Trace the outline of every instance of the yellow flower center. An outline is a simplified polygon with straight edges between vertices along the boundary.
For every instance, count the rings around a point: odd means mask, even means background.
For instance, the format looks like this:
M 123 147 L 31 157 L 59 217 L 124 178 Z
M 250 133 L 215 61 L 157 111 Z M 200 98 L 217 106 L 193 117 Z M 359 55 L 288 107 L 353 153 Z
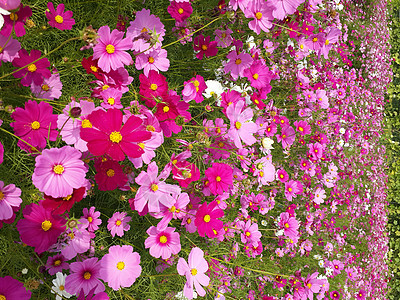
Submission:
M 156 83 L 155 85 L 154 83 L 150 85 L 150 89 L 154 91 L 156 91 L 158 87 Z
M 318 40 L 319 39 L 315 37 L 311 40 L 314 42 L 317 42 Z
M 113 54 L 115 51 L 115 47 L 113 45 L 109 44 L 106 46 L 106 52 L 109 54 Z
M 64 167 L 60 164 L 56 165 L 53 167 L 53 172 L 60 175 L 64 172 Z
M 69 233 L 68 235 L 71 239 L 72 240 L 73 240 L 75 236 L 73 232 Z
M 174 212 L 176 211 L 176 207 L 174 206 L 173 206 L 168 210 L 173 213 Z
M 299 127 L 299 131 L 303 132 L 305 130 L 301 127 Z
M 92 128 L 92 126 L 91 122 L 87 119 L 85 119 L 84 121 L 83 119 L 81 126 L 82 124 L 82 128 Z
M 237 121 L 236 123 L 235 121 L 235 125 L 236 129 L 240 129 L 242 125 L 241 123 Z
M 64 285 L 60 285 L 59 287 L 60 291 L 63 291 L 65 289 Z
M 3 47 L 0 46 L 0 54 L 3 50 Z
M 218 145 L 220 148 L 224 147 L 224 143 L 223 142 L 219 142 Z
M 167 243 L 167 237 L 164 235 L 162 235 L 162 237 L 161 235 L 159 239 L 160 243 L 164 244 Z
M 222 180 L 220 176 L 217 176 L 216 179 L 217 182 L 220 182 Z
M 181 14 L 185 11 L 181 8 L 179 8 L 178 11 L 179 14 Z
M 18 15 L 15 13 L 11 13 L 10 15 L 10 19 L 13 21 L 17 21 L 18 19 Z
M 206 214 L 208 215 L 205 215 L 203 219 L 205 223 L 206 221 L 206 223 L 210 222 L 211 218 L 210 215 Z
M 90 69 L 94 72 L 98 72 L 98 68 L 95 66 L 90 66 Z
M 43 84 L 41 88 L 42 88 L 43 91 L 49 91 L 50 87 L 46 84 Z
M 246 232 L 245 234 L 248 238 L 251 234 L 250 232 Z
M 117 263 L 117 269 L 119 270 L 123 270 L 125 267 L 125 263 L 121 261 Z
M 155 62 L 153 61 L 155 61 L 153 57 L 150 56 L 148 59 L 148 62 L 151 64 Z
M 53 264 L 54 266 L 58 266 L 61 265 L 61 260 L 56 260 Z
M 5 197 L 4 193 L 1 191 L 0 192 L 0 201 L 4 199 Z
M 195 87 L 199 87 L 199 83 L 200 84 L 198 80 L 195 80 L 193 83 L 193 84 Z
M 64 23 L 63 22 L 63 17 L 59 15 L 58 14 L 55 18 L 55 21 L 60 24 Z
M 240 63 L 242 62 L 241 59 L 236 59 L 235 62 L 236 65 L 242 64 Z
M 65 201 L 69 201 L 72 197 L 72 195 L 72 194 L 65 197 L 64 196 L 62 200 Z
M 117 143 L 121 142 L 122 138 L 122 134 L 121 136 L 120 132 L 115 131 L 111 133 L 109 139 L 110 137 L 110 141 L 114 142 L 112 143 Z
M 138 146 L 142 148 L 143 150 L 145 148 L 145 144 L 143 143 L 138 143 Z
M 188 223 L 186 224 L 190 224 L 192 222 L 191 218 L 188 218 L 186 222 Z
M 252 76 L 253 78 L 253 79 L 257 80 L 259 77 L 260 76 L 256 73 Z
M 325 45 L 329 45 L 330 41 L 328 40 L 326 40 L 325 43 Z
M 102 88 L 103 91 L 108 89 L 110 86 L 108 85 L 104 85 Z
M 284 226 L 285 228 L 289 228 L 290 227 L 288 223 L 285 223 Z
M 259 174 L 261 178 L 262 177 L 264 176 L 264 172 L 262 171 L 261 170 Z
M 158 185 L 156 184 L 152 184 L 151 186 L 151 190 L 155 192 L 158 190 Z
M 111 98 L 108 98 L 107 102 L 111 105 L 114 105 L 115 103 L 115 99 L 113 97 L 109 97 Z
M 109 177 L 113 177 L 115 175 L 115 171 L 113 169 L 109 169 L 106 171 L 106 175 Z
M 290 193 L 292 190 L 292 188 L 289 187 L 288 190 Z
M 147 125 L 146 128 L 147 131 L 155 132 L 155 127 L 151 125 Z
M 148 32 L 148 29 L 144 27 L 143 27 L 141 31 L 141 33 Z
M 207 45 L 202 45 L 202 47 L 201 47 L 203 51 L 206 51 L 208 49 Z
M 91 277 L 92 276 L 90 272 L 85 272 L 83 277 L 84 277 L 85 280 L 89 280 Z
M 51 226 L 52 228 L 52 223 L 48 220 L 46 220 L 42 222 L 41 227 L 44 231 L 46 231 L 50 230 Z
M 92 217 L 88 217 L 87 219 L 90 224 L 93 220 L 93 218 Z
M 35 121 L 31 123 L 31 128 L 35 130 L 39 129 L 40 127 L 40 123 L 37 121 Z
M 37 68 L 35 64 L 30 64 L 28 67 L 28 71 L 30 72 L 34 72 L 38 69 Z
M 169 110 L 170 110 L 168 106 L 164 106 L 163 109 L 164 114 L 165 113 L 169 112 Z
M 261 12 L 257 12 L 255 15 L 256 19 L 259 20 L 262 18 L 262 13 Z
M 117 220 L 115 224 L 117 225 L 115 226 L 120 226 L 122 224 L 121 220 Z

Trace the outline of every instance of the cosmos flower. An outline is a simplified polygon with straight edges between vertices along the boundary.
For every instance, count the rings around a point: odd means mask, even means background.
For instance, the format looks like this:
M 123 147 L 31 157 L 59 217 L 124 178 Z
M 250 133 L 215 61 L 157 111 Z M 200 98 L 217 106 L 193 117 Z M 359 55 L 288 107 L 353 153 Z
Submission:
M 49 20 L 49 25 L 58 29 L 63 30 L 71 30 L 73 25 L 74 25 L 76 20 L 72 19 L 73 12 L 71 11 L 65 11 L 64 13 L 65 6 L 63 3 L 59 4 L 55 10 L 52 2 L 49 2 L 47 5 L 49 11 L 46 11 L 46 16 Z
M 162 257 L 162 259 L 166 259 L 170 258 L 172 254 L 177 254 L 181 251 L 180 237 L 179 233 L 175 232 L 175 228 L 170 227 L 166 227 L 166 228 L 162 230 L 158 230 L 156 226 L 152 226 L 146 231 L 149 236 L 145 241 L 145 248 L 149 248 L 150 255 L 156 258 Z

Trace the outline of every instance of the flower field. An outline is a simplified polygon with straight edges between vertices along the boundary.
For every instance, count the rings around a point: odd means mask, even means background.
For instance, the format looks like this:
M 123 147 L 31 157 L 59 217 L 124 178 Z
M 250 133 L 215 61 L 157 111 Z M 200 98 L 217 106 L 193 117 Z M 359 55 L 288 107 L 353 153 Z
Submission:
M 286 299 L 398 299 L 400 290 L 397 278 L 398 247 L 390 235 L 398 236 L 396 203 L 398 142 L 391 142 L 391 131 L 396 132 L 396 78 L 393 83 L 392 61 L 399 61 L 391 49 L 389 26 L 397 28 L 393 7 L 382 0 L 362 1 L 332 0 L 204 0 L 86 1 L 0 0 L 0 300 L 49 299 L 152 299 Z

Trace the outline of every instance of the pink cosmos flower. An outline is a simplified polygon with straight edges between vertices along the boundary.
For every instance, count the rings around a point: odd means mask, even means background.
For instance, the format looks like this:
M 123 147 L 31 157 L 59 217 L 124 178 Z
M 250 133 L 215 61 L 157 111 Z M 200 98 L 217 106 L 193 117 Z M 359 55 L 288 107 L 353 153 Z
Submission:
M 208 269 L 208 264 L 204 257 L 204 252 L 200 248 L 196 247 L 191 250 L 188 259 L 188 264 L 183 258 L 179 258 L 177 266 L 178 273 L 183 276 L 186 276 L 187 281 L 184 287 L 184 295 L 189 299 L 193 299 L 193 292 L 194 288 L 201 297 L 205 296 L 206 292 L 202 286 L 209 286 L 210 279 L 205 273 Z
M 87 170 L 81 158 L 81 152 L 69 146 L 65 146 L 61 148 L 57 148 L 45 149 L 36 159 L 35 169 L 32 178 L 33 184 L 42 192 L 54 198 L 63 197 L 68 197 L 73 193 L 73 189 L 77 189 L 82 187 L 82 183 L 84 183 Z
M 214 33 L 216 37 L 217 45 L 219 47 L 226 48 L 230 46 L 232 44 L 233 40 L 232 36 L 230 35 L 233 33 L 231 29 L 228 28 L 225 30 L 216 29 Z
M 114 160 L 121 161 L 125 159 L 125 154 L 130 157 L 140 157 L 144 151 L 137 143 L 151 139 L 151 134 L 146 131 L 138 130 L 143 122 L 139 117 L 131 115 L 123 126 L 122 121 L 123 116 L 121 111 L 116 109 L 110 109 L 106 111 L 100 110 L 94 111 L 86 117 L 89 122 L 86 127 L 81 129 L 80 135 L 83 140 L 87 141 L 87 146 L 90 152 L 94 155 L 99 156 L 107 154 Z
M 74 25 L 76 20 L 72 19 L 73 12 L 71 11 L 65 11 L 64 13 L 65 6 L 63 3 L 59 4 L 55 10 L 52 2 L 49 2 L 47 5 L 49 11 L 50 12 L 46 11 L 46 16 L 49 20 L 49 25 L 58 29 L 63 30 L 71 30 L 73 25 Z
M 294 124 L 295 127 L 296 125 L 296 130 L 299 132 L 301 136 L 305 136 L 306 135 L 311 134 L 311 127 L 308 123 L 307 121 L 295 121 Z
M 253 62 L 253 60 L 250 54 L 244 52 L 238 53 L 237 51 L 233 50 L 227 55 L 229 62 L 225 65 L 224 70 L 224 71 L 227 75 L 230 71 L 230 73 L 234 80 L 237 80 L 239 76 L 243 78 L 245 69 L 249 68 Z
M 142 212 L 147 205 L 150 212 L 160 212 L 160 204 L 169 207 L 175 202 L 170 193 L 179 194 L 180 190 L 179 186 L 168 184 L 160 179 L 164 179 L 161 173 L 158 177 L 158 168 L 156 162 L 153 162 L 148 165 L 147 172 L 143 171 L 135 178 L 136 183 L 140 185 L 140 187 L 136 194 L 135 199 L 134 197 L 135 208 L 138 212 Z
M 0 53 L 0 61 L 8 62 L 12 62 L 17 55 L 19 50 L 21 49 L 21 46 L 19 41 L 9 36 L 8 37 L 6 36 L 0 35 L 0 46 L 2 50 Z
M 153 48 L 145 53 L 141 53 L 136 56 L 136 60 L 135 65 L 137 70 L 143 69 L 145 75 L 148 76 L 150 70 L 158 71 L 162 71 L 164 72 L 168 70 L 171 62 L 167 58 L 167 50 L 160 48 Z
M 7 277 L 0 277 L 0 295 L 6 300 L 10 299 L 27 300 L 31 299 L 31 291 L 27 290 L 24 286 L 24 284 L 13 278 L 9 276 L 5 276 Z
M 115 245 L 109 248 L 109 253 L 103 256 L 100 262 L 100 278 L 106 282 L 112 289 L 117 290 L 123 287 L 128 287 L 132 286 L 136 279 L 140 276 L 142 269 L 140 265 L 140 256 L 137 252 L 133 252 L 132 246 L 126 245 L 121 246 Z
M 325 191 L 324 189 L 319 187 L 320 188 L 317 188 L 314 195 L 313 202 L 314 202 L 319 205 L 323 203 L 325 198 L 326 198 Z
M 8 220 L 9 219 L 13 217 L 14 213 L 14 209 L 18 209 L 19 208 L 21 203 L 22 203 L 22 199 L 20 198 L 21 194 L 21 190 L 18 188 L 13 184 L 12 184 L 5 186 L 3 181 L 0 181 L 0 221 Z
M 14 30 L 15 34 L 18 38 L 26 34 L 25 25 L 26 19 L 31 17 L 32 15 L 32 11 L 30 7 L 28 5 L 24 6 L 20 3 L 18 11 L 11 13 L 10 15 L 4 16 L 4 24 L 0 34 L 7 37 L 11 35 L 13 28 Z
M 152 226 L 146 231 L 149 236 L 145 241 L 145 248 L 149 248 L 150 255 L 156 258 L 162 257 L 162 259 L 166 259 L 170 258 L 172 254 L 177 254 L 181 251 L 180 237 L 179 233 L 175 232 L 175 228 L 167 227 L 162 230 L 158 230 L 157 227 Z
M 196 181 L 200 179 L 200 172 L 199 170 L 194 163 L 190 163 L 190 162 L 184 160 L 182 161 L 178 161 L 172 166 L 173 179 L 177 180 L 180 186 L 184 188 L 188 187 L 190 183 Z
M 35 252 L 40 253 L 46 251 L 55 243 L 56 243 L 59 236 L 65 229 L 66 220 L 59 216 L 53 215 L 51 211 L 47 210 L 43 207 L 43 201 L 41 201 L 37 204 L 32 203 L 26 206 L 23 211 L 24 218 L 18 221 L 16 227 L 20 234 L 21 240 L 24 243 L 35 248 Z
M 25 109 L 17 107 L 11 116 L 15 121 L 9 125 L 14 128 L 15 134 L 27 142 L 33 147 L 44 148 L 46 147 L 46 141 L 47 137 L 51 141 L 55 141 L 59 132 L 56 131 L 57 115 L 53 114 L 53 109 L 51 105 L 45 102 L 40 102 L 39 105 L 36 101 L 28 100 L 25 104 Z
M 130 222 L 131 218 L 132 217 L 127 216 L 127 212 L 115 212 L 111 218 L 108 221 L 107 229 L 108 229 L 114 238 L 115 234 L 121 237 L 124 235 L 124 231 L 128 231 L 130 229 L 130 225 L 128 223 Z
M 46 264 L 46 269 L 47 269 L 49 274 L 51 275 L 55 275 L 58 272 L 62 272 L 63 269 L 69 269 L 69 264 L 65 262 L 66 260 L 64 256 L 60 254 L 57 254 L 57 255 L 50 257 L 48 257 Z
M 256 140 L 253 134 L 257 132 L 258 129 L 256 124 L 251 121 L 253 117 L 253 110 L 249 107 L 242 111 L 245 105 L 244 101 L 240 101 L 235 104 L 229 105 L 226 111 L 226 115 L 230 121 L 231 126 L 227 134 L 234 143 L 237 148 L 243 148 L 242 141 L 246 144 L 249 145 L 255 144 Z
M 279 169 L 281 170 L 278 170 L 276 174 L 279 181 L 280 180 L 282 182 L 286 182 L 289 178 L 288 174 L 287 173 L 284 169 Z
M 298 236 L 298 232 L 299 224 L 295 217 L 290 217 L 289 213 L 288 212 L 284 212 L 280 214 L 280 220 L 278 224 L 280 228 L 284 230 L 284 235 L 293 240 Z
M 101 69 L 108 73 L 111 69 L 116 70 L 121 67 L 124 67 L 124 65 L 128 65 L 132 62 L 132 57 L 125 51 L 132 48 L 132 40 L 129 38 L 123 38 L 124 33 L 119 31 L 115 29 L 110 33 L 110 28 L 107 26 L 101 26 L 98 31 L 98 43 L 93 49 L 93 59 L 99 59 L 98 64 Z
M 140 86 L 140 90 L 139 92 L 142 100 L 146 101 L 145 103 L 147 107 L 151 108 L 155 106 L 156 104 L 155 98 L 162 96 L 168 92 L 168 84 L 164 76 L 158 73 L 154 70 L 150 70 L 147 76 L 143 74 L 139 74 Z
M 295 140 L 295 133 L 294 129 L 290 126 L 287 125 L 282 127 L 281 134 L 279 135 L 277 135 L 277 140 L 278 142 L 282 142 L 282 147 L 285 149 L 293 144 Z
M 119 109 L 123 108 L 123 106 L 120 101 L 122 94 L 123 93 L 119 90 L 114 88 L 108 88 L 100 93 L 101 96 L 104 102 L 100 103 L 102 104 L 100 105 L 106 109 L 114 108 Z
M 50 63 L 47 58 L 43 58 L 38 61 L 33 62 L 41 57 L 41 51 L 32 49 L 29 55 L 26 49 L 21 49 L 18 53 L 19 57 L 13 59 L 13 66 L 17 68 L 24 68 L 12 74 L 16 78 L 21 78 L 21 85 L 28 86 L 33 83 L 40 86 L 43 82 L 44 78 L 50 78 L 51 74 L 50 70 L 46 68 L 50 67 Z
M 173 18 L 178 22 L 182 22 L 189 18 L 193 11 L 193 9 L 190 3 L 190 2 L 171 1 L 171 2 L 167 9 L 168 12 L 171 16 Z
M 91 289 L 95 288 L 95 293 L 104 292 L 105 288 L 104 284 L 99 280 L 100 274 L 100 264 L 97 257 L 93 257 L 85 260 L 81 262 L 75 262 L 70 265 L 70 275 L 67 276 L 65 280 L 65 289 L 68 293 L 72 294 L 76 294 L 82 289 L 85 294 L 88 294 Z
M 303 193 L 303 185 L 298 181 L 290 180 L 286 182 L 285 183 L 285 194 L 286 198 L 290 201 L 292 201 L 292 198 L 294 198 L 299 194 Z
M 89 232 L 93 232 L 97 230 L 98 230 L 99 227 L 98 227 L 102 222 L 102 220 L 98 217 L 100 217 L 100 213 L 99 211 L 95 211 L 95 207 L 93 205 L 89 210 L 85 207 L 83 210 L 83 218 L 85 218 L 87 220 L 88 224 L 87 228 Z
M 317 90 L 316 93 L 316 100 L 320 107 L 324 109 L 328 109 L 329 107 L 329 100 L 326 94 L 326 91 L 324 90 Z
M 59 73 L 54 73 L 56 74 L 52 74 L 49 78 L 45 78 L 42 84 L 40 85 L 35 85 L 35 83 L 31 83 L 31 90 L 35 95 L 36 97 L 46 99 L 57 99 L 61 96 L 62 92 L 61 91 L 63 86 L 60 77 Z
M 243 73 L 244 76 L 247 77 L 251 84 L 251 86 L 257 89 L 261 89 L 267 86 L 270 82 L 274 75 L 271 71 L 269 71 L 268 67 L 264 65 L 261 61 L 254 61 L 250 68 L 245 69 Z
M 297 9 L 299 5 L 305 1 L 306 0 L 273 0 L 269 3 L 273 9 L 272 13 L 273 17 L 278 18 L 276 19 L 283 20 L 287 14 L 293 14 Z
M 183 99 L 183 101 L 188 102 L 194 99 L 196 103 L 200 103 L 204 100 L 203 93 L 207 86 L 205 83 L 203 76 L 197 75 L 196 76 L 189 80 L 184 82 L 184 87 L 182 91 Z
M 245 8 L 244 13 L 246 18 L 255 18 L 249 22 L 249 28 L 254 31 L 259 36 L 261 29 L 265 32 L 269 32 L 269 29 L 273 26 L 272 22 L 274 19 L 272 12 L 273 7 L 265 1 L 261 0 L 257 0 L 253 1 L 250 1 Z
M 205 37 L 201 34 L 195 38 L 193 43 L 193 47 L 195 51 L 199 51 L 196 55 L 197 58 L 201 60 L 202 58 L 203 60 L 203 56 L 209 57 L 214 56 L 216 55 L 218 51 L 217 46 L 217 42 L 215 41 L 211 41 L 210 43 L 210 36 Z
M 10 11 L 16 9 L 20 4 L 21 0 L 1 0 L 0 3 L 0 7 L 6 10 Z
M 261 158 L 255 161 L 254 160 L 255 169 L 253 173 L 254 176 L 257 176 L 257 179 L 260 184 L 265 185 L 269 182 L 271 182 L 275 180 L 275 168 L 271 161 L 272 161 L 272 157 L 268 155 L 268 157 L 265 156 Z
M 82 100 L 79 102 L 71 101 L 63 110 L 63 114 L 58 115 L 57 125 L 60 130 L 63 141 L 69 145 L 73 145 L 78 150 L 84 152 L 88 150 L 87 146 L 87 142 L 80 138 L 80 134 L 81 128 L 90 128 L 92 125 L 89 120 L 86 120 L 87 115 L 89 115 L 95 108 L 95 103 L 88 101 Z
M 240 221 L 239 224 L 239 228 L 242 229 L 241 235 L 241 239 L 242 243 L 246 244 L 250 244 L 254 246 L 258 246 L 258 242 L 259 242 L 261 237 L 261 233 L 258 229 L 258 225 L 259 224 L 255 223 L 252 224 L 251 220 L 248 220 L 245 224 L 244 221 Z
M 167 206 L 161 205 L 160 208 L 160 213 L 155 215 L 156 218 L 161 218 L 162 216 L 162 220 L 157 224 L 157 229 L 159 230 L 163 230 L 167 227 L 169 222 L 173 219 L 182 218 L 185 216 L 186 212 L 185 212 L 187 204 L 189 204 L 190 200 L 188 194 L 186 193 L 182 193 L 178 194 L 175 194 L 172 196 L 175 201 L 171 206 Z
M 224 212 L 222 209 L 216 208 L 218 204 L 216 201 L 212 201 L 208 206 L 206 201 L 201 205 L 196 214 L 195 223 L 197 227 L 199 235 L 203 237 L 207 234 L 208 238 L 212 238 L 215 236 L 214 231 L 218 232 L 223 226 L 223 221 L 216 219 L 224 216 Z
M 67 239 L 66 243 L 61 250 L 61 254 L 67 259 L 65 260 L 70 260 L 77 256 L 77 254 L 86 253 L 84 252 L 88 251 L 91 245 L 91 235 L 87 230 L 83 228 L 82 224 L 79 224 L 78 227 L 71 229 L 67 229 L 66 233 Z
M 205 175 L 208 181 L 208 186 L 211 192 L 215 195 L 220 195 L 231 187 L 233 183 L 233 173 L 232 169 L 229 165 L 222 163 L 213 163 L 212 167 L 207 169 L 205 172 Z
M 329 30 L 325 37 L 325 41 L 322 47 L 318 52 L 319 57 L 322 53 L 323 54 L 325 59 L 327 59 L 329 58 L 328 54 L 334 43 L 336 43 L 339 39 L 339 38 L 342 33 L 338 28 L 334 27 L 330 27 L 325 30 Z

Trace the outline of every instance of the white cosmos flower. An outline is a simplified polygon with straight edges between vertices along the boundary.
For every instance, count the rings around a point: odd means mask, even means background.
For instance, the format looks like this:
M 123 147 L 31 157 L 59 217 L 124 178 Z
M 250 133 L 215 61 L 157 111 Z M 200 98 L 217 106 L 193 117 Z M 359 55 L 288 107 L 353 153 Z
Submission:
M 56 279 L 55 279 L 52 281 L 54 286 L 52 288 L 51 293 L 56 294 L 56 300 L 60 300 L 64 299 L 62 297 L 66 298 L 70 298 L 72 295 L 66 292 L 65 289 L 65 278 L 68 276 L 61 273 L 62 272 L 57 272 L 56 275 Z
M 8 15 L 11 13 L 6 10 L 2 8 L 0 8 L 0 30 L 3 27 L 4 23 L 4 19 L 3 15 Z

